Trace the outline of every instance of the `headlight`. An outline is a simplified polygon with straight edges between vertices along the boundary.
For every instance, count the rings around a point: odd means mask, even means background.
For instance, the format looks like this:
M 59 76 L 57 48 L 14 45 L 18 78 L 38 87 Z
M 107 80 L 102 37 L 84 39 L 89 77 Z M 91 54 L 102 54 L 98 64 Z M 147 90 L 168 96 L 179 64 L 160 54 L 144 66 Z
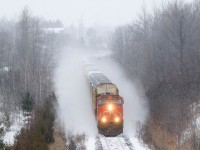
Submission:
M 113 110 L 113 105 L 111 104 L 108 105 L 108 110 L 111 111 Z
M 120 121 L 120 118 L 119 117 L 115 117 L 115 119 L 114 119 L 116 123 Z
M 104 117 L 102 117 L 101 121 L 104 123 L 108 120 Z

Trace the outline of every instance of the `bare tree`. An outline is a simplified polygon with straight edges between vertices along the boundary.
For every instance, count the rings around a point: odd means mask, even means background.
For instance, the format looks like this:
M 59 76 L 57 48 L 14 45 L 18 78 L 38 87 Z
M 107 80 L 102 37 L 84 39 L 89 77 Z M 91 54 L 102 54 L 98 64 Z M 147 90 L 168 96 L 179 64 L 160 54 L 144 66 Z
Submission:
M 192 3 L 186 3 L 177 0 L 169 3 L 161 9 L 156 9 L 152 15 L 148 14 L 144 9 L 138 20 L 128 25 L 117 28 L 111 39 L 111 48 L 113 49 L 116 60 L 120 63 L 132 79 L 138 78 L 143 84 L 149 101 L 151 118 L 158 127 L 161 127 L 168 133 L 175 136 L 175 141 L 177 149 L 181 149 L 183 145 L 182 140 L 184 131 L 191 125 L 191 121 L 193 114 L 190 113 L 191 106 L 193 103 L 198 101 L 199 86 L 200 80 L 199 75 L 200 71 L 199 66 L 200 46 L 199 42 L 200 26 L 199 18 L 200 14 L 200 4 L 198 0 Z M 146 125 L 152 126 L 151 122 Z

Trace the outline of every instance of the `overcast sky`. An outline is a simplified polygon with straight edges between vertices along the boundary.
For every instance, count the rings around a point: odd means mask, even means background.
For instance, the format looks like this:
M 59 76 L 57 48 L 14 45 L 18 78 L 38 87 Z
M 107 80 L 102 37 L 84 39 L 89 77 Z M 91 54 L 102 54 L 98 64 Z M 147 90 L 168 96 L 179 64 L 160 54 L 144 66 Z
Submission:
M 70 25 L 74 24 L 75 25 L 79 24 L 82 20 L 83 24 L 87 26 L 101 25 L 106 26 L 114 26 L 123 24 L 131 22 L 139 13 L 145 2 L 146 9 L 151 10 L 155 5 L 160 5 L 162 1 L 166 2 L 169 0 L 0 0 L 1 1 L 0 10 L 0 17 L 5 17 L 11 18 L 19 16 L 20 11 L 27 5 L 31 11 L 33 15 L 40 16 L 49 19 L 58 19 L 62 20 L 65 25 Z M 193 1 L 191 0 L 184 0 L 187 1 Z

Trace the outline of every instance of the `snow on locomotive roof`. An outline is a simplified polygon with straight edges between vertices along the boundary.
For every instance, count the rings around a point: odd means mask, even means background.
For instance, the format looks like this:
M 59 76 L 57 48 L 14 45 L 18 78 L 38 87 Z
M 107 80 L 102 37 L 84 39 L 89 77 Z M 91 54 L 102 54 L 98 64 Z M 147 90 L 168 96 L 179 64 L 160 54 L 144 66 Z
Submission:
M 95 73 L 103 73 L 97 70 L 94 71 L 90 71 L 87 73 L 87 77 L 88 76 Z
M 98 70 L 91 64 L 86 64 L 85 67 L 87 74 L 87 76 L 89 80 L 92 84 L 94 87 L 95 87 L 100 84 L 107 84 L 105 83 L 109 84 L 113 84 L 103 73 Z
M 97 85 L 102 84 L 108 83 L 109 84 L 113 84 L 104 74 L 99 71 L 90 71 L 90 73 L 89 71 L 87 75 L 88 77 L 88 78 L 92 84 L 92 85 L 96 87 Z

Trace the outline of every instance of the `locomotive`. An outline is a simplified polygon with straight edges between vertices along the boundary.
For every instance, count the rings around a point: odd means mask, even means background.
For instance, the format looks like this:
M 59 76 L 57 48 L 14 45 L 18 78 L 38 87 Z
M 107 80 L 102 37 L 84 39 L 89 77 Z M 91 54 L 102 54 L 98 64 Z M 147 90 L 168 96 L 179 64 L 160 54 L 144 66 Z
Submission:
M 87 77 L 89 81 L 90 87 L 90 92 L 92 101 L 92 105 L 94 113 L 96 118 L 98 131 L 99 133 L 104 135 L 105 136 L 116 136 L 122 133 L 123 133 L 123 106 L 124 102 L 123 98 L 119 95 L 119 91 L 116 85 L 111 82 L 103 73 L 97 70 L 93 67 L 90 65 L 86 67 L 87 73 Z

